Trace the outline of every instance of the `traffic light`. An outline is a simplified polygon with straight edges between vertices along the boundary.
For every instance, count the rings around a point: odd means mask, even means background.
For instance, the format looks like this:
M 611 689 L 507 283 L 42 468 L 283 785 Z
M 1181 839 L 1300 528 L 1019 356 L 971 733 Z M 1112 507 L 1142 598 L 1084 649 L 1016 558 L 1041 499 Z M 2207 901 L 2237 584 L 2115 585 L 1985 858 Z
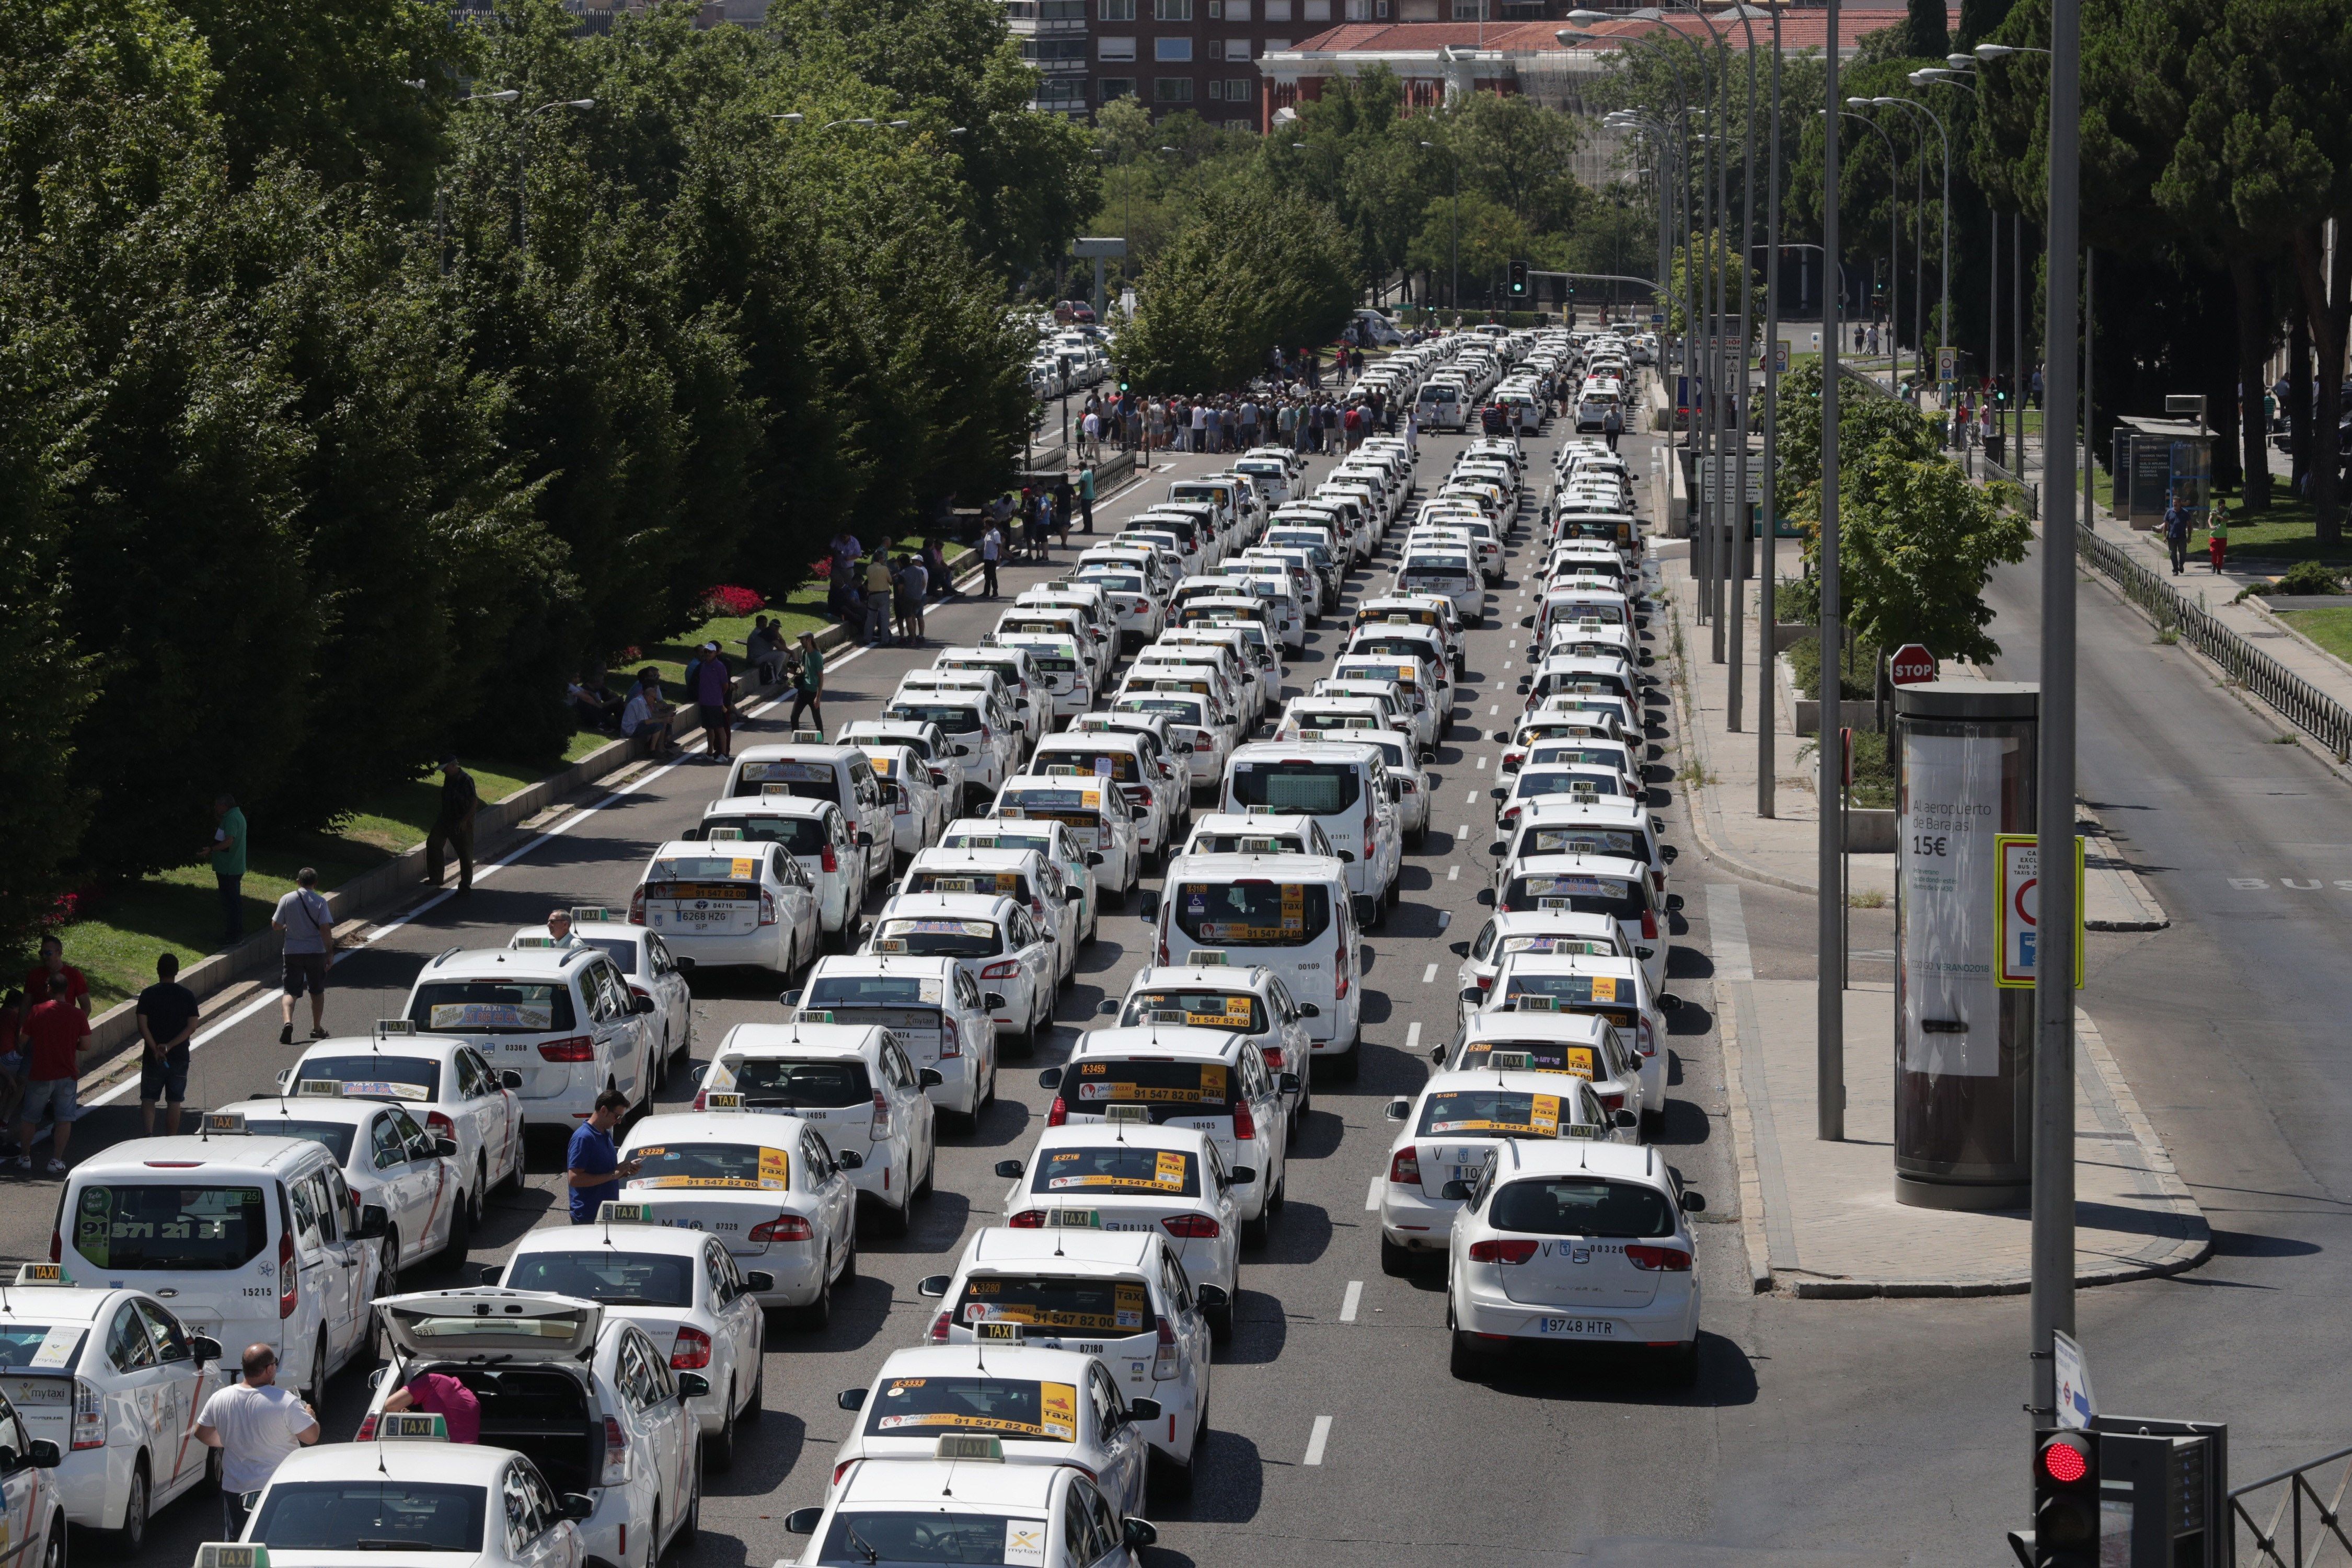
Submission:
M 1528 297 L 1529 281 L 1529 264 L 1523 260 L 1514 260 L 1509 263 L 1508 293 L 1513 300 L 1523 300 Z
M 2047 1429 L 2037 1433 L 2033 1473 L 2034 1526 L 2031 1542 L 2032 1568 L 2099 1568 L 2100 1477 L 2098 1438 L 2093 1432 L 2067 1429 Z

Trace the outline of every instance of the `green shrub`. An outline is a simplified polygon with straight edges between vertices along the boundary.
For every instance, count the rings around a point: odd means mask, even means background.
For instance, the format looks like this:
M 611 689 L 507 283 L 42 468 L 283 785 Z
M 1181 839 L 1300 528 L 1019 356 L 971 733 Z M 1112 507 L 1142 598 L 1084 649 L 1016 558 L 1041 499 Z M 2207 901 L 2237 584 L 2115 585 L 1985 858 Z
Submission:
M 2275 584 L 2274 592 L 2291 595 L 2336 595 L 2343 591 L 2342 580 L 2335 570 L 2316 561 L 2305 560 L 2295 563 Z

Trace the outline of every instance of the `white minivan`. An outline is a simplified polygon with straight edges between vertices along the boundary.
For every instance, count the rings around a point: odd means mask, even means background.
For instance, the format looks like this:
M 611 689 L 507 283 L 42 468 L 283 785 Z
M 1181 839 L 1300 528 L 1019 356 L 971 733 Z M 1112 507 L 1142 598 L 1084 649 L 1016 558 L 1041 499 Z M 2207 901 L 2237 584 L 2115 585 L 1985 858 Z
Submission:
M 1328 1058 L 1340 1079 L 1353 1079 L 1358 1066 L 1361 1014 L 1360 940 L 1345 865 L 1328 857 L 1283 854 L 1213 854 L 1178 857 L 1167 869 L 1165 895 L 1150 916 L 1155 924 L 1157 965 L 1260 965 L 1274 972 L 1306 1015 L 1310 1059 Z
M 1366 742 L 1330 741 L 1255 742 L 1238 748 L 1226 766 L 1219 810 L 1245 815 L 1254 809 L 1312 816 L 1337 849 L 1352 895 L 1381 903 L 1364 911 L 1368 924 L 1395 900 L 1402 852 L 1398 792 L 1391 787 L 1381 750 Z
M 280 1381 L 317 1405 L 331 1373 L 372 1350 L 385 1211 L 356 1202 L 331 1150 L 310 1139 L 248 1135 L 241 1115 L 215 1112 L 202 1118 L 198 1135 L 130 1140 L 88 1158 L 72 1171 L 61 1197 L 49 1251 L 68 1283 L 87 1288 L 140 1290 L 164 1301 L 186 1327 L 226 1346 L 269 1345 L 280 1357 Z

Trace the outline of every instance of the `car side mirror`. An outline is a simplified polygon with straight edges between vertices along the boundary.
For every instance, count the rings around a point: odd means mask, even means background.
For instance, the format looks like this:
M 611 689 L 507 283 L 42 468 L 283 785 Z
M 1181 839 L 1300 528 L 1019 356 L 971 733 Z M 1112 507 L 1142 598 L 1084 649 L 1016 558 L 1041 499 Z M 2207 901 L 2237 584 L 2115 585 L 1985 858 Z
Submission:
M 61 1453 L 57 1444 L 49 1439 L 35 1438 L 30 1441 L 25 1461 L 35 1468 L 46 1469 L 57 1468 L 61 1463 Z
M 924 1089 L 941 1086 L 944 1082 L 943 1075 L 937 1068 L 927 1068 L 920 1069 L 919 1075 L 919 1086 Z
M 1158 1420 L 1163 1412 L 1160 1402 L 1149 1397 L 1139 1397 L 1128 1401 L 1126 1409 L 1129 1419 L 1132 1422 L 1147 1424 Z
M 695 969 L 697 962 L 693 957 L 673 954 L 670 962 L 682 973 L 690 973 Z
M 836 1396 L 836 1406 L 845 1411 L 857 1411 L 864 1408 L 869 1390 L 863 1386 L 842 1390 Z
M 702 841 L 706 831 L 698 826 L 688 828 L 679 836 L 682 841 Z
M 638 1016 L 650 1015 L 655 1011 L 656 1005 L 650 996 L 636 996 L 632 998 L 631 1013 Z
M 1298 1005 L 1298 1012 L 1302 1017 L 1320 1017 L 1321 1010 L 1318 1005 L 1309 1003 Z
M 361 1208 L 359 1220 L 351 1232 L 351 1239 L 361 1240 L 381 1238 L 386 1235 L 389 1227 L 388 1213 L 383 1206 L 368 1205 Z
M 1664 900 L 1664 908 L 1670 911 L 1679 911 L 1683 910 L 1685 903 L 1683 896 L 1679 894 L 1669 894 Z
M 1139 900 L 1139 916 L 1147 922 L 1156 921 L 1160 911 L 1160 897 L 1157 891 L 1146 891 Z
M 1444 1184 L 1439 1195 L 1442 1199 L 1453 1201 L 1465 1201 L 1470 1197 L 1472 1184 L 1462 1180 L 1450 1180 Z
M 1449 944 L 1448 951 L 1455 956 L 1466 958 L 1469 954 L 1470 945 L 1467 941 L 1460 941 Z
M 1130 1552 L 1140 1552 L 1155 1544 L 1158 1538 L 1156 1527 L 1147 1520 L 1129 1516 L 1123 1521 L 1122 1535 L 1125 1543 Z
M 1621 1129 L 1630 1129 L 1637 1127 L 1640 1120 L 1638 1113 L 1630 1110 L 1619 1109 L 1613 1114 L 1612 1121 L 1614 1126 Z
M 1670 1013 L 1678 1011 L 1684 1005 L 1683 999 L 1676 994 L 1662 993 L 1657 1000 L 1662 1010 Z
M 1078 902 L 1082 896 L 1081 890 L 1075 888 L 1065 889 L 1063 896 L 1063 901 L 1066 904 L 1073 904 Z
M 780 993 L 777 1003 L 784 1008 L 794 1008 L 798 1006 L 803 992 L 799 990 L 793 990 Z
M 983 994 L 983 1005 L 992 1011 L 1004 1008 L 1007 1005 L 1006 1000 L 1000 992 L 991 991 Z
M 686 1400 L 708 1397 L 711 1391 L 711 1386 L 707 1377 L 697 1372 L 680 1372 L 676 1374 L 680 1398 Z
M 1051 1089 L 1058 1088 L 1063 1075 L 1063 1068 L 1054 1068 L 1042 1070 L 1037 1077 L 1040 1087 Z
M 951 1282 L 951 1276 L 943 1274 L 924 1277 L 919 1281 L 917 1287 L 918 1294 L 925 1298 L 938 1299 L 944 1298 Z
M 1654 658 L 1647 649 L 1641 651 L 1638 661 L 1640 665 L 1646 667 L 1655 664 Z
M 1497 742 L 1507 742 L 1511 737 L 1511 731 L 1507 730 L 1497 730 L 1493 732 L 1492 739 Z
M 1449 1053 L 1449 1047 L 1444 1045 L 1432 1047 L 1429 1054 L 1432 1063 L 1440 1067 L 1444 1066 Z
M 1212 1284 L 1201 1284 L 1196 1290 L 1197 1305 L 1203 1313 L 1213 1313 L 1226 1305 L 1230 1299 L 1227 1292 L 1222 1288 Z
M 1235 1166 L 1229 1173 L 1229 1184 L 1234 1186 L 1243 1186 L 1255 1184 L 1258 1173 L 1255 1167 L 1244 1166 Z
M 1532 628 L 1535 624 L 1535 617 L 1531 615 L 1522 617 L 1519 623 L 1523 628 Z
M 595 1500 L 587 1494 L 576 1493 L 565 1493 L 561 1496 L 560 1518 L 572 1521 L 584 1523 L 593 1517 L 595 1508 Z
M 523 1079 L 520 1071 L 515 1069 L 501 1069 L 499 1076 L 500 1088 L 509 1090 L 520 1090 L 523 1086 Z
M 1017 1179 L 1024 1173 L 1025 1167 L 1024 1161 L 1016 1159 L 1009 1159 L 995 1163 L 993 1167 L 994 1173 L 998 1177 L 1007 1179 Z
M 835 1152 L 835 1157 L 836 1165 L 843 1170 L 854 1170 L 862 1169 L 865 1163 L 863 1156 L 855 1151 L 843 1150 Z
M 1105 855 L 1099 851 L 1089 851 L 1087 856 L 1087 864 L 1091 868 L 1097 868 L 1105 864 Z
M 1387 1102 L 1383 1112 L 1385 1119 L 1393 1121 L 1403 1121 L 1410 1113 L 1411 1102 L 1408 1099 L 1399 1098 Z
M 210 1336 L 196 1334 L 190 1336 L 189 1343 L 192 1355 L 194 1361 L 199 1363 L 221 1361 L 223 1354 L 223 1348 L 219 1341 Z
M 1284 1071 L 1277 1076 L 1277 1086 L 1281 1092 L 1287 1094 L 1299 1092 L 1301 1088 L 1301 1078 L 1297 1072 Z
M 1377 895 L 1357 895 L 1352 900 L 1354 918 L 1360 927 L 1370 925 L 1377 919 L 1379 912 L 1379 899 Z
M 775 1289 L 774 1276 L 767 1270 L 753 1270 L 744 1273 L 744 1282 L 748 1292 L 756 1295 L 771 1294 Z
M 1666 845 L 1661 848 L 1661 858 L 1669 863 L 1675 862 L 1678 858 L 1679 854 L 1678 847 L 1672 845 Z
M 435 1136 L 435 1152 L 441 1157 L 453 1157 L 458 1153 L 458 1144 L 453 1137 L 445 1134 Z
M 478 1265 L 478 1283 L 485 1286 L 496 1286 L 499 1284 L 503 1274 L 505 1264 L 493 1262 Z
M 1706 1207 L 1706 1201 L 1702 1194 L 1693 1191 L 1685 1191 L 1679 1200 L 1680 1207 L 1685 1212 L 1696 1213 L 1704 1212 Z
M 1098 1005 L 1097 1010 L 1100 1016 L 1115 1016 L 1120 1011 L 1120 1003 L 1116 999 L 1106 997 Z
M 1484 989 L 1475 986 L 1463 987 L 1458 994 L 1459 1000 L 1474 1008 L 1483 1006 L 1486 1001 L 1487 994 Z
M 786 1532 L 801 1535 L 812 1534 L 822 1521 L 824 1510 L 822 1506 L 808 1506 L 790 1511 L 784 1517 L 782 1523 Z

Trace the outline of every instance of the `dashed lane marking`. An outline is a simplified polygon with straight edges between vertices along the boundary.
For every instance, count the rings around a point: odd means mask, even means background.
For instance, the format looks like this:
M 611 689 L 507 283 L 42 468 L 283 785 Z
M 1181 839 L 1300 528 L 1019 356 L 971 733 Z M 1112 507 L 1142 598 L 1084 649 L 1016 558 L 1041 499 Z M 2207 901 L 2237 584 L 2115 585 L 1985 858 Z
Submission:
M 1364 1208 L 1368 1212 L 1377 1211 L 1379 1207 L 1382 1180 L 1381 1176 L 1375 1175 L 1369 1184 Z
M 1362 1280 L 1351 1280 L 1347 1284 L 1339 1320 L 1344 1322 L 1351 1322 L 1357 1320 L 1362 1293 Z
M 1434 982 L 1438 966 L 1433 962 L 1425 966 L 1423 977 L 1422 984 L 1427 986 Z
M 1330 1415 L 1318 1415 L 1315 1420 L 1302 1464 L 1307 1467 L 1318 1467 L 1322 1465 L 1333 1419 Z

